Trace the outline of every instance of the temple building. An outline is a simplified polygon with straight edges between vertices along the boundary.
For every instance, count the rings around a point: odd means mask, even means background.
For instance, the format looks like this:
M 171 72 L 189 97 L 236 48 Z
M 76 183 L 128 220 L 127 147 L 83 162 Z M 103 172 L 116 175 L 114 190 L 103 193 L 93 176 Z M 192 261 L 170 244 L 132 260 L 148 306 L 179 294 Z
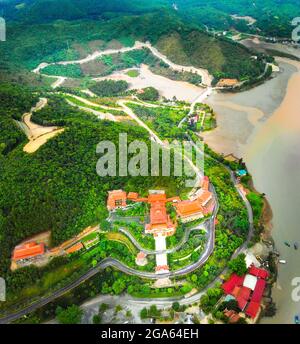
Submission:
M 198 200 L 191 201 L 187 200 L 189 201 L 181 201 L 174 205 L 176 209 L 177 214 L 183 223 L 194 221 L 204 217 L 204 209 L 201 204 Z
M 173 204 L 179 217 L 183 223 L 194 221 L 199 219 L 212 212 L 215 204 L 213 198 L 213 194 L 209 190 L 209 183 L 210 185 L 209 178 L 205 175 L 201 182 L 201 187 L 190 200 L 182 201 Z
M 171 221 L 170 216 L 167 214 L 166 203 L 170 202 L 174 199 L 167 199 L 166 195 L 164 191 L 149 191 L 148 202 L 151 206 L 150 211 L 150 223 L 146 225 L 146 233 L 150 233 L 155 236 L 160 233 L 162 233 L 166 236 L 170 236 L 174 234 L 176 230 L 176 225 Z
M 126 206 L 127 195 L 125 191 L 121 190 L 112 190 L 114 191 L 109 191 L 109 193 L 107 203 L 107 207 L 109 211 L 119 208 L 123 207 L 127 207 Z

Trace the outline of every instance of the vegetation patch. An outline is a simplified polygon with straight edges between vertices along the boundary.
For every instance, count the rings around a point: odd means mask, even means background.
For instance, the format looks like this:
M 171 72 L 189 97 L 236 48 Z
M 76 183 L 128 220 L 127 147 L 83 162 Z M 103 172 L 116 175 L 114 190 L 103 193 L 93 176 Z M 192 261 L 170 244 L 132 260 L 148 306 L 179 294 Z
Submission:
M 90 87 L 90 90 L 97 95 L 101 97 L 110 97 L 117 96 L 122 94 L 127 90 L 129 86 L 127 82 L 122 80 L 118 81 L 110 80 L 105 80 L 98 82 L 94 85 Z

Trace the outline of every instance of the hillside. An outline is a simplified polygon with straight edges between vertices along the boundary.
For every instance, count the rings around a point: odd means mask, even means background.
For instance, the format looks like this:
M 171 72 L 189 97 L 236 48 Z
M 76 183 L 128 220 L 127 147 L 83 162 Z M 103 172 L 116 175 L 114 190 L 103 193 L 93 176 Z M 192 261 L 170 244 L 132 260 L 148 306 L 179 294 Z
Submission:
M 127 14 L 142 14 L 154 11 L 160 9 L 166 9 L 171 13 L 175 13 L 187 22 L 192 22 L 200 26 L 205 25 L 220 30 L 226 30 L 233 28 L 243 32 L 256 33 L 273 36 L 286 37 L 290 37 L 293 28 L 290 23 L 293 18 L 297 16 L 300 6 L 300 0 L 258 0 L 254 1 L 250 0 L 151 0 L 112 0 L 110 1 L 102 0 L 5 0 L 0 6 L 4 8 L 4 14 L 6 18 L 34 23 L 43 23 L 58 19 L 68 20 L 81 19 L 97 19 L 102 18 L 106 19 Z M 249 24 L 247 20 L 235 19 L 231 17 L 236 14 L 240 17 L 250 17 L 254 18 L 255 23 Z
M 265 65 L 262 61 L 256 61 L 252 59 L 249 52 L 240 45 L 235 45 L 228 41 L 216 40 L 214 37 L 207 35 L 200 31 L 193 30 L 189 31 L 188 30 L 180 33 L 176 32 L 163 36 L 158 40 L 157 45 L 158 49 L 172 61 L 179 64 L 205 68 L 217 79 L 224 78 L 234 78 L 241 80 L 254 78 L 263 73 Z
M 88 114 L 68 105 L 65 100 L 56 96 L 50 97 L 46 107 L 35 114 L 36 119 L 64 127 L 65 131 L 58 136 L 50 140 L 35 153 L 29 154 L 23 152 L 23 147 L 27 140 L 25 136 L 13 123 L 12 117 L 20 119 L 23 112 L 28 111 L 37 99 L 36 95 L 32 95 L 28 90 L 18 86 L 0 85 L 0 108 L 6 110 L 0 113 L 0 123 L 1 127 L 0 144 L 11 149 L 4 155 L 0 154 L 0 248 L 0 274 L 8 269 L 11 252 L 14 245 L 34 234 L 51 229 L 52 233 L 52 243 L 57 244 L 73 236 L 89 225 L 100 222 L 107 217 L 106 203 L 107 191 L 120 188 L 130 191 L 134 190 L 143 193 L 152 188 L 163 187 L 171 194 L 179 194 L 184 188 L 184 179 L 180 177 L 99 177 L 94 169 L 100 156 L 96 152 L 96 145 L 103 140 L 109 140 L 118 145 L 119 133 L 128 133 L 128 143 L 138 139 L 150 144 L 150 140 L 146 131 L 136 126 L 114 122 L 100 121 L 92 114 Z M 2 120 L 6 126 L 2 127 Z
M 187 65 L 193 64 L 198 67 L 207 68 L 217 79 L 222 77 L 248 79 L 258 77 L 264 69 L 264 64 L 251 58 L 253 53 L 240 45 L 218 38 L 214 38 L 206 33 L 186 24 L 175 15 L 171 14 L 167 11 L 136 16 L 123 16 L 107 20 L 86 20 L 58 21 L 41 24 L 10 24 L 7 41 L 0 45 L 0 53 L 3 57 L 4 67 L 13 64 L 30 71 L 42 62 L 54 62 L 64 60 L 75 59 L 79 57 L 78 51 L 74 48 L 75 44 L 86 47 L 88 42 L 100 40 L 106 44 L 112 40 L 118 40 L 127 45 L 132 45 L 135 40 L 149 41 L 160 49 L 172 60 Z M 86 48 L 85 54 L 91 53 L 90 49 Z M 158 14 L 161 20 L 157 23 Z

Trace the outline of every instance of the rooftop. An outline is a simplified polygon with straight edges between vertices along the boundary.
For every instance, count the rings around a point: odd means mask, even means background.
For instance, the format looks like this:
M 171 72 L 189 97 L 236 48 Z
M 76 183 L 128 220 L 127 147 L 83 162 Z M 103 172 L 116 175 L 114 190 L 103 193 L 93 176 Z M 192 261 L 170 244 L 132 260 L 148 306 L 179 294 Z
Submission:
M 80 242 L 76 243 L 76 244 L 72 246 L 67 249 L 66 250 L 67 253 L 70 254 L 78 251 L 82 249 L 83 248 L 83 244 Z
M 45 248 L 44 243 L 39 243 L 39 244 L 33 241 L 32 242 L 28 242 L 21 245 L 15 247 L 12 258 L 15 260 L 26 259 L 38 256 L 44 254 Z
M 256 286 L 257 282 L 257 277 L 253 276 L 254 275 L 247 274 L 245 277 L 243 284 L 243 286 L 248 288 L 252 290 L 254 290 Z

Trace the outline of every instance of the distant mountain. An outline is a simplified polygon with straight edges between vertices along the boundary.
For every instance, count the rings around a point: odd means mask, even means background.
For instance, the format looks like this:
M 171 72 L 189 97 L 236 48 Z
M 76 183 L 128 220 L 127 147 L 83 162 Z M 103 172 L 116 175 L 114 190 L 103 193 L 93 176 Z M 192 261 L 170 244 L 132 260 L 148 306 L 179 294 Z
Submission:
M 113 17 L 126 14 L 141 14 L 163 9 L 173 12 L 188 22 L 192 22 L 198 25 L 202 25 L 219 30 L 226 30 L 233 28 L 243 32 L 259 33 L 274 36 L 290 37 L 292 29 L 291 20 L 296 16 L 300 16 L 300 0 L 121 0 L 12 0 L 1 0 L 0 7 L 2 6 L 4 15 L 9 19 L 19 20 L 34 23 L 42 23 L 60 19 L 68 20 L 92 18 L 104 18 Z M 234 13 L 240 17 L 245 16 L 253 17 L 256 22 L 251 24 L 245 20 L 233 18 Z

